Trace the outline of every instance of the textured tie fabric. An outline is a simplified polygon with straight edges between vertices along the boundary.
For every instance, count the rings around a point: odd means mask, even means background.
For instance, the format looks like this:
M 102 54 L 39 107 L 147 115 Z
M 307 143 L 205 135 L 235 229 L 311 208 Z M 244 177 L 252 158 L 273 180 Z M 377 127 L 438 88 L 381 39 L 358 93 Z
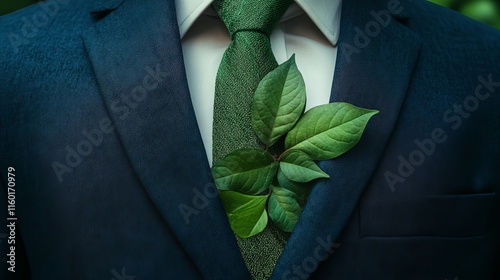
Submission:
M 269 37 L 272 31 L 293 0 L 218 0 L 212 5 L 226 26 L 232 39 L 230 44 L 225 52 L 218 70 L 216 80 L 213 128 L 213 162 L 215 163 L 233 150 L 241 148 L 258 147 L 259 143 L 251 125 L 251 101 L 258 84 L 263 77 L 278 65 L 272 52 Z M 287 235 L 279 230 L 270 222 L 267 228 L 261 234 L 245 239 L 237 237 L 238 244 L 243 257 L 253 279 L 269 279 L 287 240 Z

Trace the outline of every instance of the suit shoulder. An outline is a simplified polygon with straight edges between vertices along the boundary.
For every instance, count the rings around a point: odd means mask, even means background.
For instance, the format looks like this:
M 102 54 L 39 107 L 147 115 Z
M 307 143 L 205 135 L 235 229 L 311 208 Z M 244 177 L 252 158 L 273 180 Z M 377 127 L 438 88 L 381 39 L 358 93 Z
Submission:
M 420 36 L 424 49 L 429 53 L 433 52 L 436 54 L 451 60 L 462 61 L 473 61 L 481 63 L 487 67 L 500 64 L 500 30 L 466 17 L 459 13 L 450 9 L 442 7 L 427 1 L 403 1 L 403 7 L 407 7 L 408 19 L 407 26 Z
M 81 0 L 49 0 L 45 1 L 42 1 L 5 15 L 0 16 L 0 33 L 16 32 L 23 27 L 23 24 L 29 23 L 38 29 L 42 29 L 45 27 L 50 27 L 55 22 L 63 20 L 67 20 L 69 15 L 73 13 L 70 17 L 71 21 L 78 19 L 74 18 L 74 13 L 80 11 L 88 10 L 89 4 Z
M 416 30 L 429 38 L 440 38 L 444 40 L 456 38 L 470 41 L 475 40 L 488 41 L 493 44 L 500 45 L 500 30 L 469 18 L 455 11 L 427 1 L 410 1 L 409 7 L 410 19 L 409 25 Z
M 89 3 L 82 0 L 48 0 L 27 7 L 9 14 L 0 17 L 0 74 L 0 95 L 12 90 L 13 85 L 21 75 L 32 72 L 33 75 L 61 56 L 61 51 L 77 44 L 81 33 L 89 27 L 92 23 Z
M 26 57 L 25 54 L 31 50 L 36 48 L 38 44 L 43 44 L 57 37 L 68 35 L 68 32 L 74 32 L 76 27 L 89 18 L 89 4 L 82 0 L 49 0 L 34 4 L 19 10 L 0 17 L 0 61 L 4 62 L 19 57 Z

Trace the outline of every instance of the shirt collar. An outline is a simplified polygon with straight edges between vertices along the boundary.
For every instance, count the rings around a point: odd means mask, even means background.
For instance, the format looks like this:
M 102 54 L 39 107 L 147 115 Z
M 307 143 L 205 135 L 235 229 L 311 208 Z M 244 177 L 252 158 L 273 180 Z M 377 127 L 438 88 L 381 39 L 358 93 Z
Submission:
M 338 41 L 340 22 L 341 0 L 295 0 L 296 4 L 301 7 L 304 12 L 308 15 L 325 37 L 332 45 L 336 45 Z M 181 37 L 183 37 L 192 25 L 197 19 L 211 4 L 214 0 L 175 0 L 178 23 Z

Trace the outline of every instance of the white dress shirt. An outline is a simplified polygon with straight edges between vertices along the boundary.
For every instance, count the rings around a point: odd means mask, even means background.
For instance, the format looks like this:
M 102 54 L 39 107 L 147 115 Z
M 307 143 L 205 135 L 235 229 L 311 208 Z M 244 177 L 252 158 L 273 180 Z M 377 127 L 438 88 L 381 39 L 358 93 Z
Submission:
M 337 45 L 340 22 L 341 0 L 295 0 L 274 30 L 271 36 L 271 43 L 272 49 L 278 63 L 282 63 L 295 54 L 296 62 L 305 80 L 307 99 L 306 110 L 329 102 L 337 52 Z M 188 83 L 196 117 L 210 165 L 212 164 L 212 130 L 214 95 L 216 74 L 224 52 L 230 43 L 230 37 L 225 26 L 210 5 L 214 0 L 176 0 L 176 10 L 181 38 Z

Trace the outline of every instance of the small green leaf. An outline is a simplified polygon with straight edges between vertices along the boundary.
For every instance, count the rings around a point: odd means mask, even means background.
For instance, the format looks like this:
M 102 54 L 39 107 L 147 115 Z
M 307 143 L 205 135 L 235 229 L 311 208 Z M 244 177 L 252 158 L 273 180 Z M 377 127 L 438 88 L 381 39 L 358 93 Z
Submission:
M 301 151 L 297 150 L 292 150 L 284 156 L 280 162 L 280 169 L 287 178 L 293 181 L 298 182 L 308 182 L 315 179 L 320 178 L 329 178 L 330 176 L 321 170 L 311 158 L 305 153 Z
M 302 76 L 296 65 L 294 54 L 289 60 L 279 66 L 264 77 L 259 84 L 254 95 L 252 105 L 252 127 L 261 141 L 268 147 L 272 145 L 282 136 L 292 129 L 303 112 L 305 107 L 306 99 L 305 84 Z
M 288 149 L 300 150 L 308 154 L 314 160 L 325 160 L 334 158 L 346 152 L 356 145 L 360 138 L 370 118 L 379 112 L 376 110 L 371 110 L 360 108 L 350 104 L 341 102 L 337 103 L 332 103 L 315 107 L 305 113 L 301 118 L 296 125 L 287 135 L 285 142 L 285 148 Z
M 278 228 L 286 232 L 291 232 L 295 226 L 297 222 L 302 210 L 299 204 L 296 199 L 296 195 L 292 192 L 284 188 L 276 187 L 272 187 L 272 193 L 269 198 L 268 209 L 269 215 Z
M 233 151 L 215 164 L 212 168 L 212 172 L 217 188 L 221 190 L 229 190 L 236 191 L 251 195 L 256 195 L 266 190 L 270 185 L 275 176 L 278 169 L 278 165 L 269 153 L 258 149 L 252 148 L 250 149 L 241 149 Z
M 294 193 L 297 197 L 297 199 L 302 200 L 306 200 L 311 190 L 311 184 L 294 182 L 289 179 L 285 176 L 281 170 L 279 172 L 278 170 L 277 178 L 279 186 L 288 190 Z
M 228 218 L 231 228 L 237 235 L 243 238 L 247 238 L 262 232 L 268 223 L 267 213 L 265 208 L 268 196 L 252 196 L 230 191 L 223 191 L 219 193 Z

